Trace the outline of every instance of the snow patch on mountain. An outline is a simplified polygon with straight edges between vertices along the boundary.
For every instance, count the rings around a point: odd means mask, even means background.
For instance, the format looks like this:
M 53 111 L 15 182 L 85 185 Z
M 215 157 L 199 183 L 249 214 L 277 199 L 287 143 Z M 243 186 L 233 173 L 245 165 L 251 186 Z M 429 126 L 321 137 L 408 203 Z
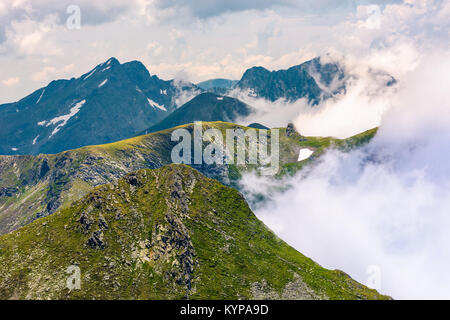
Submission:
M 150 105 L 151 106 L 155 108 L 157 108 L 164 111 L 168 111 L 167 110 L 163 105 L 160 105 L 154 101 L 149 98 L 147 98 L 148 102 Z
M 94 68 L 90 73 L 83 78 L 83 80 L 85 80 L 89 78 L 92 74 L 94 74 L 97 69 L 98 68 Z
M 45 92 L 45 88 L 44 88 L 39 98 L 36 103 L 37 104 L 40 102 Z
M 57 117 L 53 119 L 48 121 L 44 121 L 44 125 L 46 122 L 46 126 L 58 124 L 49 137 L 50 138 L 59 131 L 61 127 L 65 126 L 69 120 L 79 112 L 81 108 L 86 102 L 86 100 L 82 100 L 74 105 L 70 110 L 69 114 Z
M 98 88 L 100 88 L 105 85 L 108 81 L 108 79 L 106 79 L 101 83 L 99 84 Z
M 298 159 L 297 161 L 299 162 L 307 159 L 315 152 L 307 148 L 304 148 L 300 150 Z

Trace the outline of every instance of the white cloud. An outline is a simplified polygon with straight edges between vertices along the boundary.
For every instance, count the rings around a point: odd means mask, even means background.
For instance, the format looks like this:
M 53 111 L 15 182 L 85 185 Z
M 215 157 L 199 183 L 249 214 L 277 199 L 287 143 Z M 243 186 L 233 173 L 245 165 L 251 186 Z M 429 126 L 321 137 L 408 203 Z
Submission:
M 34 74 L 33 73 L 32 79 L 36 81 L 38 81 L 47 80 L 49 77 L 49 75 L 53 75 L 57 70 L 55 67 L 47 66 L 40 71 Z
M 354 8 L 357 2 L 353 0 L 344 1 L 324 0 L 306 0 L 302 1 L 288 0 L 246 0 L 248 1 L 234 0 L 223 1 L 217 0 L 199 0 L 195 1 L 181 0 L 139 0 L 141 12 L 147 14 L 149 19 L 153 22 L 163 19 L 170 20 L 175 18 L 179 19 L 196 19 L 203 20 L 221 16 L 227 14 L 251 11 L 262 11 L 276 9 L 281 9 L 297 11 L 297 10 L 307 14 L 314 14 L 332 11 L 348 11 Z M 371 0 L 371 4 L 383 4 L 399 2 L 395 0 Z
M 94 25 L 106 23 L 118 19 L 123 14 L 138 7 L 138 0 L 125 1 L 121 0 L 98 0 L 94 1 L 84 0 L 79 0 L 75 2 L 70 0 L 42 0 L 38 1 L 28 0 L 2 0 L 0 7 L 0 21 L 5 24 L 9 23 L 10 21 L 22 19 L 24 17 L 37 21 L 45 20 L 50 15 L 57 15 L 61 24 L 64 24 L 69 15 L 66 9 L 71 5 L 76 5 L 80 7 L 82 14 L 84 24 L 89 25 Z
M 1 2 L 0 5 L 0 15 L 4 14 L 6 11 L 7 10 L 6 3 Z
M 57 55 L 62 55 L 63 51 L 49 36 L 54 32 L 57 27 L 58 21 L 58 17 L 54 15 L 53 16 L 49 16 L 41 22 L 37 22 L 30 19 L 12 21 L 10 26 L 6 28 L 6 42 L 1 46 L 8 48 L 19 55 L 38 55 L 42 56 Z
M 10 87 L 16 85 L 20 82 L 20 78 L 18 77 L 13 77 L 3 80 L 2 81 L 2 82 L 5 86 Z
M 33 74 L 31 78 L 35 81 L 48 81 L 55 77 L 60 77 L 69 76 L 70 73 L 75 69 L 75 65 L 74 64 L 70 64 L 60 68 L 56 68 L 52 66 L 46 66 L 41 70 Z

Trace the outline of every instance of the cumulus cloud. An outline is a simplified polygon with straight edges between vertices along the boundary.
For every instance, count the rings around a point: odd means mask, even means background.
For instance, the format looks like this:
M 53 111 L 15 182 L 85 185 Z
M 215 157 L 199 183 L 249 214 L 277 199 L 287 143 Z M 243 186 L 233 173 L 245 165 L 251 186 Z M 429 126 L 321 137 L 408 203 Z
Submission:
M 74 64 L 70 64 L 58 69 L 52 66 L 46 66 L 41 70 L 33 74 L 31 78 L 35 81 L 47 81 L 49 80 L 56 75 L 61 76 L 67 76 L 74 70 L 75 66 Z
M 61 49 L 54 44 L 49 46 L 48 35 L 58 33 L 61 37 L 61 30 L 66 31 L 64 28 L 67 21 L 74 12 L 67 9 L 75 4 L 70 0 L 43 0 L 39 1 L 23 0 L 3 0 L 0 6 L 0 23 L 3 27 L 0 31 L 0 39 L 1 51 L 10 53 L 15 52 L 19 54 L 33 54 L 36 50 L 36 48 L 39 44 L 49 54 L 61 54 Z M 120 0 L 98 1 L 78 0 L 75 5 L 79 7 L 81 16 L 80 24 L 86 26 L 93 25 L 97 25 L 113 21 L 117 19 L 123 14 L 131 10 L 136 10 L 137 6 L 137 1 L 124 1 Z
M 225 1 L 213 1 L 203 0 L 199 1 L 171 0 L 167 1 L 159 0 L 154 0 L 152 1 L 145 1 L 144 9 L 148 17 L 152 21 L 160 21 L 164 19 L 170 20 L 176 17 L 180 17 L 183 19 L 192 19 L 190 18 L 206 19 L 219 16 L 226 13 L 250 10 L 262 10 L 275 7 L 293 6 L 295 1 L 287 0 L 279 0 L 275 1 L 265 0 L 256 0 L 246 1 L 232 0 L 224 2 Z
M 23 80 L 19 85 L 9 90 L 0 89 L 3 102 L 13 99 L 18 99 L 36 89 L 34 81 L 27 81 L 27 75 L 39 72 L 45 59 L 50 57 L 43 52 L 52 53 L 51 61 L 57 69 L 76 61 L 77 70 L 87 71 L 93 65 L 111 56 L 115 56 L 123 60 L 142 60 L 153 73 L 165 79 L 172 79 L 180 69 L 187 71 L 192 80 L 197 82 L 217 77 L 239 79 L 245 69 L 257 65 L 263 65 L 269 68 L 285 68 L 318 55 L 324 43 L 328 45 L 330 19 L 322 17 L 333 17 L 333 23 L 344 18 L 355 6 L 349 6 L 341 1 L 321 2 L 323 6 L 315 5 L 316 1 L 308 1 L 306 7 L 320 9 L 315 12 L 298 6 L 304 2 L 290 1 L 295 6 L 282 6 L 276 1 L 274 6 L 267 7 L 256 2 L 240 4 L 236 3 L 236 9 L 223 11 L 209 17 L 196 17 L 191 8 L 197 6 L 197 2 L 178 2 L 181 9 L 174 9 L 169 1 L 166 9 L 158 7 L 158 1 L 140 0 L 87 1 L 45 0 L 40 1 L 24 0 L 3 0 L 0 9 L 0 23 L 3 27 L 0 31 L 0 62 L 6 75 L 11 76 L 19 75 Z M 81 10 L 81 29 L 70 30 L 65 26 L 69 15 L 66 11 L 69 4 L 79 5 Z M 228 2 L 218 4 L 213 1 L 205 6 L 223 8 Z M 177 38 L 172 29 L 181 30 L 183 35 Z M 146 23 L 152 20 L 157 23 L 150 26 Z M 30 48 L 24 45 L 29 39 L 31 44 Z M 39 37 L 41 45 L 34 45 Z M 20 64 L 22 69 L 12 68 Z M 255 7 L 245 9 L 250 4 Z M 28 34 L 32 35 L 24 42 Z M 147 47 L 150 42 L 155 45 Z
M 24 0 L 3 0 L 0 6 L 0 22 L 5 25 L 15 20 L 23 20 L 24 18 L 39 21 L 45 20 L 48 15 L 56 15 L 63 25 L 70 14 L 66 11 L 70 5 L 76 5 L 80 7 L 83 18 L 83 23 L 89 25 L 96 25 L 112 21 L 116 19 L 122 14 L 136 7 L 138 1 L 108 0 L 109 1 L 101 0 L 94 1 L 82 0 L 75 1 L 67 0 L 42 0 L 38 1 Z
M 198 1 L 178 0 L 142 0 L 146 5 L 146 9 L 154 20 L 163 19 L 169 19 L 176 16 L 181 17 L 187 17 L 201 19 L 207 19 L 220 16 L 229 13 L 252 10 L 259 11 L 275 8 L 282 8 L 300 10 L 305 13 L 313 13 L 336 10 L 348 11 L 356 7 L 357 1 L 353 0 L 340 1 L 326 0 L 309 0 L 305 1 L 285 0 L 251 0 L 247 1 L 233 0 L 224 1 L 216 0 L 202 0 Z M 398 0 L 373 0 L 369 3 L 376 4 L 385 4 L 399 2 Z M 359 3 L 363 3 L 366 1 L 361 1 Z
M 244 102 L 253 108 L 249 116 L 240 117 L 235 120 L 236 123 L 243 125 L 248 125 L 252 123 L 259 123 L 271 128 L 280 127 L 285 127 L 290 122 L 297 118 L 302 113 L 311 108 L 306 99 L 300 99 L 292 103 L 288 102 L 284 99 L 280 99 L 274 102 L 269 101 L 263 98 L 252 97 L 248 92 L 235 89 L 228 94 Z
M 39 22 L 29 19 L 17 21 L 16 20 L 12 21 L 10 26 L 6 27 L 5 32 L 5 43 L 3 43 L 2 47 L 17 53 L 19 55 L 36 55 L 36 54 L 44 56 L 55 55 L 62 55 L 63 51 L 62 50 L 51 37 L 52 32 L 58 23 L 58 18 L 54 15 L 46 17 L 43 21 Z
M 15 85 L 19 83 L 20 82 L 20 78 L 18 77 L 13 77 L 3 80 L 2 81 L 2 82 L 5 86 L 10 87 Z

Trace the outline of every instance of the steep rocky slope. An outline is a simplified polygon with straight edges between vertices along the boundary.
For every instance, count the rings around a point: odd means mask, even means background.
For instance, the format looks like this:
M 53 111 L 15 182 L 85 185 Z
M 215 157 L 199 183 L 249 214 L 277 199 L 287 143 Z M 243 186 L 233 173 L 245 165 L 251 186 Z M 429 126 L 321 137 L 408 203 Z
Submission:
M 225 186 L 184 165 L 171 165 L 155 170 L 141 170 L 126 176 L 115 183 L 100 186 L 67 208 L 0 238 L 0 299 L 267 299 L 383 299 L 388 298 L 354 281 L 343 272 L 326 270 L 296 251 L 278 238 L 255 217 L 241 195 L 234 189 Z M 80 289 L 69 290 L 66 285 L 69 276 L 66 272 L 70 266 L 80 270 Z

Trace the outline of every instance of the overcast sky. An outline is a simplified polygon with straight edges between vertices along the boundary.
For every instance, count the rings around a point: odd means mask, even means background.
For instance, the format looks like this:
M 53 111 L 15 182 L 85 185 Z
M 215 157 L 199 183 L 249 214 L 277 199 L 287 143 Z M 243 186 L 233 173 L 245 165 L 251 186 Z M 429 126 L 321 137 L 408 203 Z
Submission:
M 77 77 L 113 55 L 122 62 L 133 60 L 141 60 L 152 74 L 156 74 L 164 79 L 183 77 L 195 82 L 217 77 L 239 79 L 246 68 L 259 65 L 272 69 L 286 68 L 333 49 L 342 50 L 342 27 L 352 21 L 357 21 L 363 15 L 376 15 L 377 11 L 362 5 L 377 4 L 382 11 L 388 4 L 400 1 L 388 0 L 356 1 L 352 0 L 306 0 L 302 1 L 286 0 L 229 0 L 225 1 L 209 0 L 193 1 L 179 0 L 18 0 L 1 0 L 0 8 L 0 103 L 12 102 L 19 99 L 55 79 Z M 67 21 L 74 22 L 71 4 L 80 7 L 81 24 L 79 29 L 67 28 Z

